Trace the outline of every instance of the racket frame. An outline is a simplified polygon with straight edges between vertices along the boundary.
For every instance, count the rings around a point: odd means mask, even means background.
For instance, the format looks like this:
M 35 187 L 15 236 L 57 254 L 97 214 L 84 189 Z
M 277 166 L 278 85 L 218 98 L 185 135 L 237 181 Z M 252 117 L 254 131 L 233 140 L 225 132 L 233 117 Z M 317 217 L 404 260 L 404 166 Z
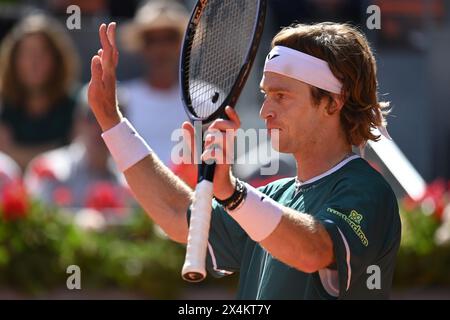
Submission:
M 250 73 L 254 61 L 257 53 L 264 29 L 267 4 L 267 0 L 258 0 L 257 19 L 253 27 L 253 36 L 248 48 L 245 60 L 238 74 L 238 76 L 229 93 L 220 106 L 216 111 L 206 118 L 196 116 L 189 93 L 189 63 L 192 45 L 196 30 L 205 9 L 208 4 L 208 0 L 199 0 L 193 10 L 186 30 L 180 55 L 180 86 L 183 105 L 188 116 L 191 122 L 201 121 L 203 131 L 207 128 L 209 123 L 219 118 L 227 118 L 224 111 L 227 105 L 234 108 Z M 191 223 L 189 229 L 188 242 L 186 252 L 186 257 L 182 272 L 182 278 L 187 281 L 192 282 L 201 282 L 206 276 L 206 272 L 205 267 L 211 211 L 194 213 L 194 211 L 203 211 L 194 207 L 206 207 L 206 200 L 211 208 L 213 179 L 215 164 L 205 164 L 204 162 L 199 165 L 199 173 L 198 184 L 195 191 L 200 190 L 204 193 L 201 197 L 194 196 L 194 200 L 192 208 Z M 193 242 L 198 242 L 198 235 L 195 240 L 191 241 L 193 228 L 193 223 L 192 218 L 195 214 L 195 219 L 202 219 L 201 223 L 207 226 L 194 231 L 205 233 L 206 239 L 203 248 L 194 248 Z M 197 258 L 192 258 L 192 256 L 201 256 L 202 262 Z M 244 0 L 233 0 L 236 1 L 246 1 Z
M 208 124 L 217 119 L 225 117 L 225 107 L 230 106 L 234 108 L 238 99 L 247 80 L 254 62 L 257 53 L 264 29 L 264 25 L 267 5 L 267 0 L 259 0 L 258 15 L 257 21 L 253 28 L 253 38 L 247 50 L 247 55 L 236 80 L 229 93 L 221 105 L 216 111 L 206 118 L 195 116 L 195 111 L 192 106 L 192 101 L 189 92 L 189 79 L 187 78 L 189 74 L 189 66 L 190 52 L 193 39 L 195 36 L 195 31 L 200 21 L 203 12 L 209 0 L 199 0 L 194 8 L 187 28 L 184 35 L 182 48 L 180 56 L 180 86 L 183 105 L 191 121 L 200 121 L 204 124 Z M 230 0 L 233 1 L 246 1 L 244 0 Z

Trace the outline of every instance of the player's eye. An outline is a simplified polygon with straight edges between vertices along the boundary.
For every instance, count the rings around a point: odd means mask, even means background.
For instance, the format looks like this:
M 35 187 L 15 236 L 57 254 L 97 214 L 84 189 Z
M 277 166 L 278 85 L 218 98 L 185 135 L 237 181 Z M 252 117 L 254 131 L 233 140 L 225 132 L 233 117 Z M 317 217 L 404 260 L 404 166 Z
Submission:
M 276 99 L 279 101 L 284 99 L 285 95 L 282 93 L 277 93 L 276 95 Z

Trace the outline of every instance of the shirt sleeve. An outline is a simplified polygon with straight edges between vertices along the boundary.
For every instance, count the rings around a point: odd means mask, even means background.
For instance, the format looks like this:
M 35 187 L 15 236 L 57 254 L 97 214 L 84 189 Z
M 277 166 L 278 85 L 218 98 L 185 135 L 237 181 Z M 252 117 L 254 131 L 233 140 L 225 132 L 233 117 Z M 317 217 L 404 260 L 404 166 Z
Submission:
M 324 226 L 328 232 L 333 242 L 336 269 L 338 274 L 339 298 L 344 298 L 353 285 L 363 286 L 361 276 L 367 277 L 367 267 L 374 264 L 381 257 L 391 254 L 396 254 L 400 237 L 398 217 L 398 209 L 396 197 L 388 186 L 380 185 L 372 185 L 353 183 L 342 183 L 335 188 L 332 196 L 315 216 Z
M 209 273 L 216 277 L 221 277 L 239 271 L 245 245 L 249 238 L 245 232 L 227 213 L 220 204 L 213 200 L 211 218 L 211 222 L 208 241 L 207 256 L 206 266 Z M 189 208 L 187 214 L 189 224 L 191 212 Z

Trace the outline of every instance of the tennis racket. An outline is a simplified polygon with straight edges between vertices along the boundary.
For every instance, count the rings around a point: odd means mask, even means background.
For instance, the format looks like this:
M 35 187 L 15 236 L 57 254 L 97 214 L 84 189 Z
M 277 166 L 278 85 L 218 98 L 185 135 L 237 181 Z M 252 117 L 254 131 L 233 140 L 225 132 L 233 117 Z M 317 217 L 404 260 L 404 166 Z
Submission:
M 203 130 L 213 121 L 218 118 L 225 118 L 225 106 L 234 107 L 247 79 L 259 45 L 264 26 L 266 7 L 266 0 L 199 0 L 193 10 L 185 35 L 181 53 L 180 70 L 180 78 L 183 102 L 186 111 L 191 121 L 201 121 Z M 211 215 L 211 207 L 213 195 L 213 188 L 214 164 L 200 163 L 199 168 L 198 182 L 191 208 L 191 214 L 185 262 L 182 271 L 182 278 L 191 282 L 202 281 L 206 276 L 205 264 Z

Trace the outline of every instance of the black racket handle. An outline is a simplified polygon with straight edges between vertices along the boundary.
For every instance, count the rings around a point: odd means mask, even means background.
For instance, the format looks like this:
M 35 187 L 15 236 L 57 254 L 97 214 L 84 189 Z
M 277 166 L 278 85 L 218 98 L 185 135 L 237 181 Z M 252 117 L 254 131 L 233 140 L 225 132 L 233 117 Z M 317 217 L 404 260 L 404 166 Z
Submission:
M 198 166 L 198 182 L 200 182 L 203 180 L 209 180 L 207 181 L 213 182 L 214 175 L 216 163 L 208 164 L 203 161 Z

